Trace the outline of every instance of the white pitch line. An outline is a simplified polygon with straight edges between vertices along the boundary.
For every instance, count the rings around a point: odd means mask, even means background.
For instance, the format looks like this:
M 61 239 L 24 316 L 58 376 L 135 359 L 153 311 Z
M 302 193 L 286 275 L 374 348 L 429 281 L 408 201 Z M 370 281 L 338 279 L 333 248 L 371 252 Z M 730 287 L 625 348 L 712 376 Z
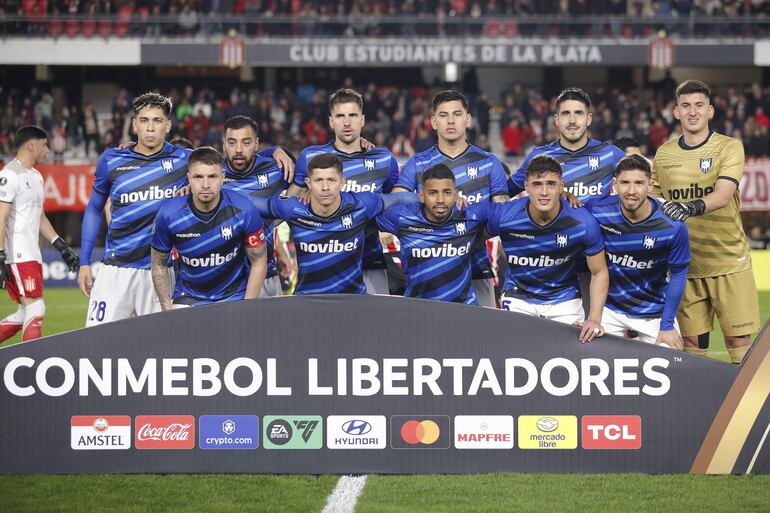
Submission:
M 322 513 L 354 513 L 358 498 L 362 492 L 366 482 L 367 476 L 363 475 L 360 476 L 341 476 L 337 484 L 331 494 L 327 497 L 327 501 Z
M 747 469 L 746 474 L 750 474 L 761 450 L 770 431 L 770 425 L 769 423 L 759 443 L 751 461 Z

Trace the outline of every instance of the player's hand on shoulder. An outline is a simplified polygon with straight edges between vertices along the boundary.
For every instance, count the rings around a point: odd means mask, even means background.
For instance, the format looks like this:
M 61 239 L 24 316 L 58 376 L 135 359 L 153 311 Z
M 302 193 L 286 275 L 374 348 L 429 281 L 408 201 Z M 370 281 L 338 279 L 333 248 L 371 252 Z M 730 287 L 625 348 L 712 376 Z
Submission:
M 666 347 L 680 351 L 684 350 L 683 349 L 684 341 L 680 335 L 677 331 L 672 329 L 673 330 L 659 331 L 656 341 L 656 345 Z
M 136 141 L 129 141 L 119 144 L 117 147 L 118 150 L 123 150 L 135 145 L 136 143 Z
M 189 194 L 191 190 L 191 186 L 187 185 L 180 188 L 176 191 L 175 196 L 185 196 Z
M 583 207 L 584 203 L 581 201 L 574 195 L 568 191 L 562 191 L 562 197 L 567 200 L 572 208 L 576 208 Z
M 362 151 L 366 152 L 367 151 L 375 147 L 375 145 L 371 142 L 361 137 L 360 142 L 361 140 L 361 145 Z
M 272 156 L 276 163 L 277 167 L 283 170 L 285 180 L 290 183 L 293 181 L 296 167 L 295 162 L 283 148 L 277 147 Z
M 305 205 L 309 205 L 310 203 L 310 190 L 308 189 L 303 189 L 297 197 L 301 203 Z
M 458 194 L 455 202 L 455 206 L 458 210 L 462 211 L 470 206 L 470 202 L 464 197 Z

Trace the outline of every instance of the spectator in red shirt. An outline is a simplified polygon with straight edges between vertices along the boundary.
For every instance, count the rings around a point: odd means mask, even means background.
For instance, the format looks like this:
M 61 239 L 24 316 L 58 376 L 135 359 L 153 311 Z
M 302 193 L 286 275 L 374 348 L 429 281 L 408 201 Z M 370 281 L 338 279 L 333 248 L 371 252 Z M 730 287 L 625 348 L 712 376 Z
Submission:
M 507 156 L 516 156 L 521 153 L 522 143 L 522 131 L 520 127 L 520 122 L 518 118 L 513 117 L 503 131 L 503 143 L 505 150 Z
M 665 124 L 662 118 L 656 118 L 649 131 L 649 136 L 651 148 L 653 152 L 669 138 L 670 132 L 669 128 Z
M 767 127 L 765 128 L 770 128 L 770 118 L 765 113 L 763 107 L 759 106 L 755 109 L 754 120 L 757 125 Z

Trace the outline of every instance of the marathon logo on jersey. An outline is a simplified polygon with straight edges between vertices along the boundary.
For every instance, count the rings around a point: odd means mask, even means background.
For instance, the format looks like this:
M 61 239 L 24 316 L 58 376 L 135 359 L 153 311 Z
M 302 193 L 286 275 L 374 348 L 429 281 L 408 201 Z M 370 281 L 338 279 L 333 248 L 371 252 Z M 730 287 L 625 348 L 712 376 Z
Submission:
M 204 449 L 255 449 L 259 447 L 259 418 L 254 415 L 232 415 L 228 416 L 210 415 L 204 415 L 199 418 L 199 448 Z
M 364 159 L 364 167 L 367 171 L 371 171 L 375 170 L 376 163 L 375 159 Z
M 530 234 L 511 232 L 507 234 L 509 237 L 529 240 L 533 240 L 536 238 L 532 235 Z
M 556 236 L 556 240 L 557 246 L 562 248 L 567 246 L 569 240 L 569 236 L 565 234 L 557 234 Z
M 555 259 L 548 255 L 536 255 L 532 256 L 524 255 L 521 256 L 517 255 L 510 255 L 508 259 L 509 264 L 514 265 L 534 267 L 549 267 L 561 265 L 570 260 L 569 256 L 562 258 Z
M 362 192 L 370 192 L 377 193 L 377 183 L 364 184 L 360 184 L 354 180 L 346 180 L 345 185 L 342 189 L 343 192 L 355 192 L 353 193 Z
M 137 416 L 135 420 L 136 431 L 135 436 L 135 448 L 140 449 L 193 449 L 195 445 L 195 417 L 185 415 L 178 415 L 176 416 Z
M 264 187 L 268 185 L 268 177 L 263 174 L 259 174 L 257 178 L 258 184 L 260 187 Z
M 620 255 L 608 252 L 609 260 L 614 264 L 624 267 L 642 270 L 645 270 L 653 268 L 655 264 L 655 260 L 651 260 L 637 261 L 632 255 L 626 254 Z
M 71 421 L 71 449 L 76 450 L 114 450 L 131 449 L 131 420 L 129 416 L 72 416 Z
M 164 171 L 168 173 L 172 172 L 174 170 L 173 161 L 169 159 L 163 159 L 162 161 L 161 159 L 161 164 Z
M 267 449 L 321 449 L 323 445 L 323 419 L 319 416 L 265 416 L 263 420 L 264 427 L 263 440 L 263 446 Z
M 299 217 L 300 218 L 296 218 L 296 221 L 310 226 L 318 227 L 322 225 L 322 223 L 307 219 Z
M 324 243 L 308 243 L 300 240 L 299 246 L 300 250 L 306 253 L 331 253 L 350 252 L 358 249 L 359 238 L 357 236 L 354 240 L 343 243 L 336 239 L 332 239 Z
M 233 233 L 232 231 L 232 227 L 228 226 L 222 226 L 220 229 L 221 234 L 224 240 L 228 240 L 232 238 Z
M 475 179 L 478 175 L 478 167 L 474 166 L 468 166 L 466 170 L 466 173 L 469 179 Z
M 577 449 L 577 416 L 539 416 L 527 415 L 518 417 L 518 434 L 519 448 L 524 449 Z
M 414 416 L 396 415 L 391 417 L 390 422 L 391 429 L 390 434 L 390 446 L 394 449 L 448 449 L 452 441 L 449 416 L 442 415 L 438 416 Z
M 577 182 L 570 186 L 565 187 L 565 190 L 577 197 L 599 196 L 603 194 L 603 184 L 600 182 L 596 184 L 592 185 L 586 185 L 582 182 Z
M 654 246 L 657 238 L 649 236 L 644 236 L 643 241 L 644 250 L 645 249 L 653 249 Z
M 347 215 L 342 217 L 341 221 L 343 228 L 351 228 L 353 223 L 353 220 L 351 215 Z
M 588 157 L 588 167 L 593 171 L 595 171 L 599 169 L 600 163 L 600 158 L 598 157 Z
M 384 416 L 333 416 L 327 416 L 327 448 L 332 449 L 386 449 L 387 422 Z
M 455 224 L 455 226 L 457 234 L 462 235 L 466 233 L 466 224 L 463 222 L 459 222 Z
M 233 260 L 238 254 L 238 246 L 236 246 L 231 253 L 229 253 L 224 256 L 218 253 L 212 253 L 205 257 L 197 257 L 191 258 L 181 254 L 181 261 L 188 266 L 193 267 L 206 267 L 222 265 Z
M 627 415 L 629 416 L 583 416 L 581 423 L 582 427 L 581 431 L 582 447 L 586 449 L 630 449 L 637 450 L 641 448 L 642 439 L 641 426 L 641 416 Z
M 456 449 L 512 449 L 514 445 L 514 421 L 512 416 L 500 415 L 477 416 L 473 415 L 464 416 L 460 415 L 454 417 L 454 445 Z
M 601 229 L 610 233 L 618 235 L 622 235 L 621 231 L 613 227 L 607 225 L 601 224 L 600 225 Z
M 147 201 L 153 201 L 171 198 L 174 197 L 178 189 L 176 185 L 169 189 L 165 189 L 158 186 L 154 186 L 148 189 L 140 191 L 133 191 L 129 193 L 122 193 L 119 197 L 119 202 L 125 204 Z
M 457 247 L 449 243 L 445 243 L 438 247 L 434 247 L 412 248 L 411 255 L 414 258 L 428 259 L 429 258 L 443 258 L 463 256 L 469 253 L 471 244 L 469 240 L 467 243 L 459 247 Z
M 178 238 L 183 238 L 181 239 L 190 238 L 196 238 L 201 236 L 201 233 L 190 232 L 188 233 L 180 233 L 175 236 Z
M 713 158 L 709 158 L 707 159 L 700 159 L 700 166 L 701 172 L 705 174 L 710 172 L 711 168 L 712 168 Z
M 696 183 L 691 183 L 688 188 L 680 189 L 671 189 L 669 193 L 671 200 L 680 200 L 684 201 L 702 198 L 708 194 L 712 193 L 714 190 L 713 186 L 702 188 Z
M 141 168 L 141 166 L 137 165 L 128 165 L 124 166 L 120 166 L 114 169 L 117 171 L 127 171 L 136 170 Z

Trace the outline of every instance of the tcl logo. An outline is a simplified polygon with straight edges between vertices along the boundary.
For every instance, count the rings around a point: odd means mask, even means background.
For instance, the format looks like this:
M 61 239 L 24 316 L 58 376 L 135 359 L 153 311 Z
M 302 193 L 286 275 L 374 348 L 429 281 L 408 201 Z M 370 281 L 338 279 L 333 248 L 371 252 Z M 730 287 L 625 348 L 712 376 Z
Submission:
M 135 438 L 135 448 L 140 449 L 193 449 L 195 444 L 195 420 L 193 416 L 137 416 L 135 422 L 136 429 Z
M 582 421 L 582 448 L 587 449 L 640 449 L 642 441 L 641 416 L 583 416 Z

